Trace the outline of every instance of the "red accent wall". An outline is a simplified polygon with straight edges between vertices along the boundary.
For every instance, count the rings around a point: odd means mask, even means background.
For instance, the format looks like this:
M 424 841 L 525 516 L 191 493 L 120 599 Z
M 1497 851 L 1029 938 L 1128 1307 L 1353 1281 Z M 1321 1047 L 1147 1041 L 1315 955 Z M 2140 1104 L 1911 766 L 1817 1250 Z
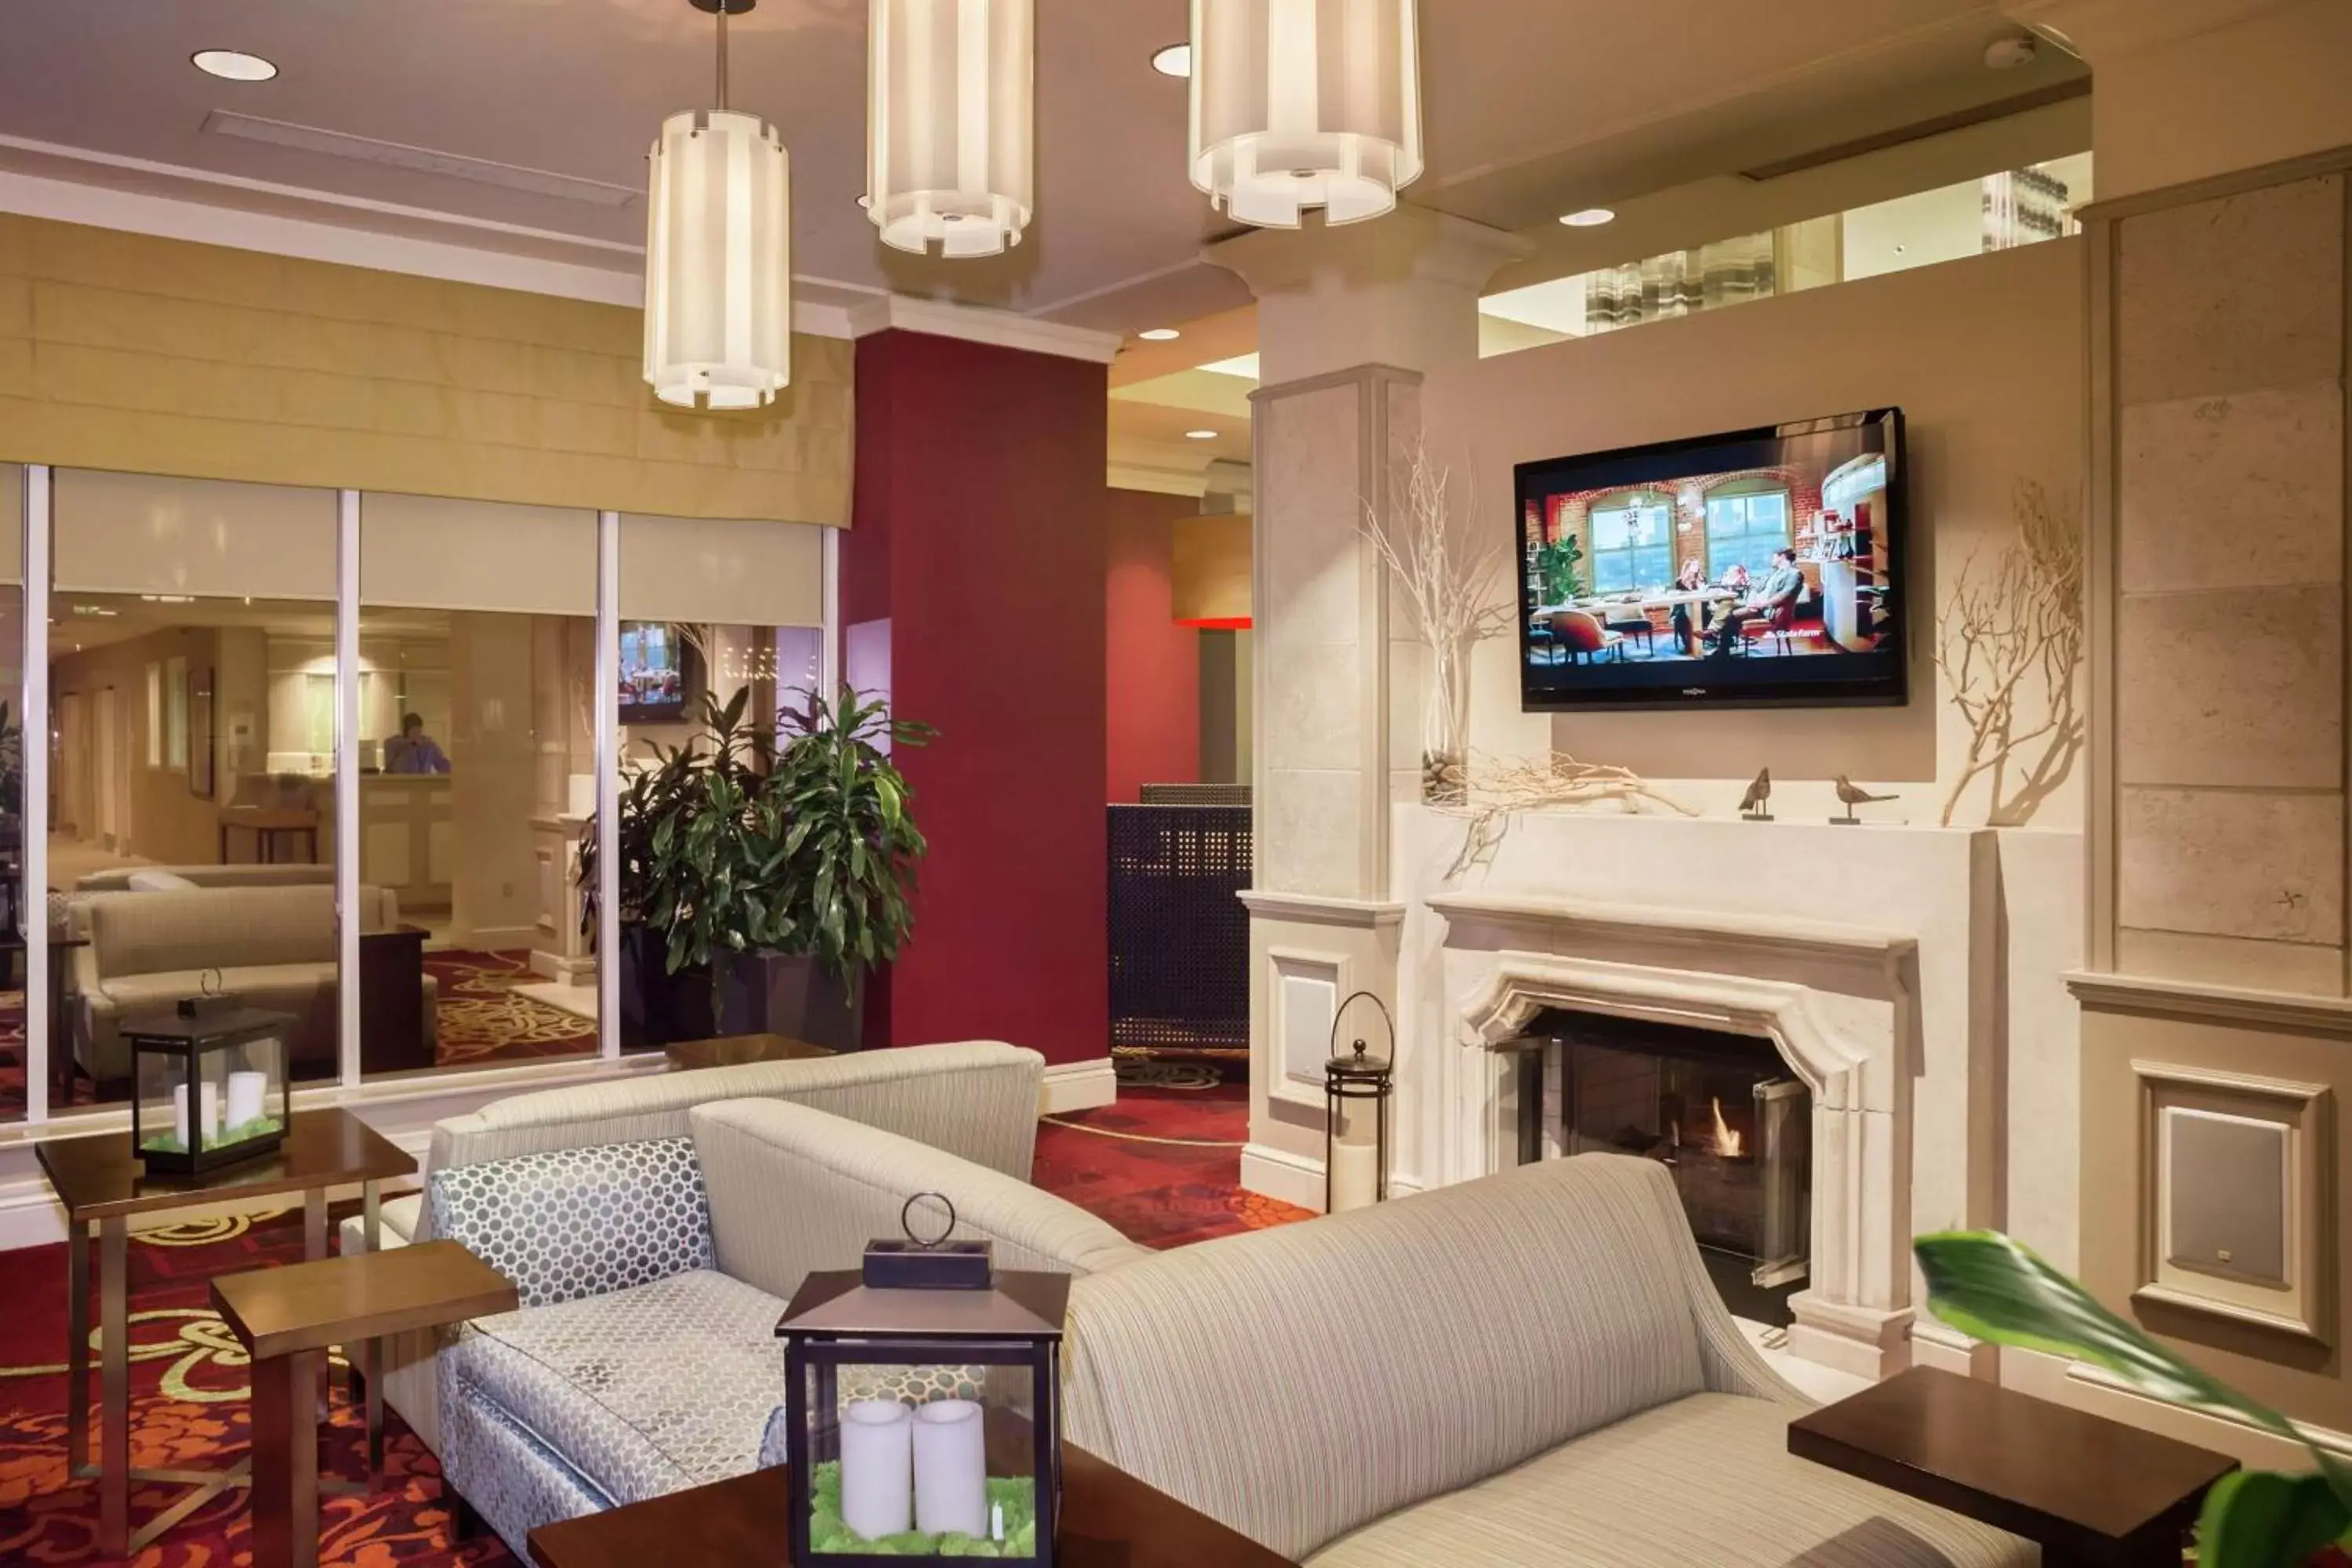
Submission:
M 1084 362 L 893 330 L 858 341 L 856 373 L 856 444 L 853 525 L 841 542 L 843 623 L 888 621 L 890 696 L 898 714 L 939 727 L 932 745 L 900 754 L 931 851 L 922 868 L 912 942 L 868 995 L 869 1046 L 993 1037 L 1034 1048 L 1056 1063 L 1103 1058 L 1108 1048 L 1106 895 L 1106 369 Z
M 1186 498 L 1114 489 L 1109 491 L 1108 563 L 1106 586 L 1107 659 L 1108 799 L 1114 803 L 1137 803 L 1143 783 L 1196 783 L 1199 777 L 1200 657 L 1198 631 L 1172 622 L 1171 577 L 1174 520 L 1198 514 L 1198 503 Z

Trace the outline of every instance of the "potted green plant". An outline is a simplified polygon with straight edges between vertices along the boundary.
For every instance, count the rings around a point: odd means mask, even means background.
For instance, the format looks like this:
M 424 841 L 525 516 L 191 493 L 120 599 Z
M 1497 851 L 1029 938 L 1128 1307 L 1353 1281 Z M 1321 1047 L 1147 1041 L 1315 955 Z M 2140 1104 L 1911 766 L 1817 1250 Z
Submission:
M 2344 1563 L 2340 1550 L 2352 1541 L 2352 1464 L 2310 1443 L 2287 1418 L 2200 1371 L 2096 1300 L 2089 1292 L 2017 1242 L 1996 1232 L 1959 1232 L 1921 1237 L 1914 1244 L 1936 1316 L 1978 1339 L 2086 1362 L 2111 1373 L 2143 1395 L 2250 1426 L 2306 1448 L 2315 1468 L 2304 1475 L 2241 1470 L 2226 1477 L 2208 1492 L 2198 1525 L 2200 1568 L 2290 1568 Z
M 654 764 L 633 774 L 622 792 L 618 833 L 623 1028 L 631 1044 L 656 1045 L 717 1035 L 774 1032 L 846 1050 L 859 1045 L 865 973 L 895 957 L 911 929 L 915 867 L 928 848 L 910 812 L 912 792 L 883 745 L 921 746 L 932 734 L 929 726 L 890 719 L 886 705 L 845 689 L 833 703 L 814 695 L 782 717 L 782 740 L 744 720 L 747 691 L 722 706 L 706 698 L 699 721 L 704 733 L 677 747 L 656 747 Z M 585 930 L 596 927 L 598 860 L 593 819 L 584 831 L 580 871 Z

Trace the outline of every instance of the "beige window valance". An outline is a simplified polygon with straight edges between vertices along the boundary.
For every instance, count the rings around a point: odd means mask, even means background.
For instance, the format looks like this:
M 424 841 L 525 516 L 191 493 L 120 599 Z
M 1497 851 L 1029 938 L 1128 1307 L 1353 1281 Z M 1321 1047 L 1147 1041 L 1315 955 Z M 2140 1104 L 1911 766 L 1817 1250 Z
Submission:
M 640 379 L 641 314 L 619 307 L 0 214 L 0 459 L 121 471 L 707 518 L 846 525 L 852 453 L 852 343 L 799 335 L 793 345 L 794 384 L 767 411 L 702 416 L 663 409 Z

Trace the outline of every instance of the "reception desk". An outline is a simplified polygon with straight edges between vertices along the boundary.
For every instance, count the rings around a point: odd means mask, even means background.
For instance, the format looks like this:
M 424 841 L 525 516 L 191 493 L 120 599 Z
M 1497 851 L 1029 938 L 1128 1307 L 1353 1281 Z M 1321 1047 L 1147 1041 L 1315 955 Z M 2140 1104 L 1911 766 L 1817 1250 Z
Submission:
M 455 835 L 452 779 L 446 774 L 365 774 L 360 782 L 361 881 L 396 891 L 402 911 L 446 911 L 450 908 L 455 859 Z

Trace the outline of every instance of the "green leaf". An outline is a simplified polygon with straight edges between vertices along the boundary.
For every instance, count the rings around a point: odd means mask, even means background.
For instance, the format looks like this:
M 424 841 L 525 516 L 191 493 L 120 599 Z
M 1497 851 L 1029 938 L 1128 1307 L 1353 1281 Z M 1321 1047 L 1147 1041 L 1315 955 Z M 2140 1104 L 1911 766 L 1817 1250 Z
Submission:
M 2289 1420 L 2201 1371 L 2102 1304 L 2077 1284 L 2012 1238 L 1994 1232 L 1955 1232 L 1919 1237 L 1914 1248 L 1927 1284 L 1931 1311 L 1948 1324 L 1981 1340 L 2091 1363 L 2114 1373 L 2137 1392 L 2193 1410 L 2247 1422 L 2307 1447 L 2328 1488 L 2344 1506 L 2352 1510 L 2352 1466 L 2326 1451 L 2310 1447 Z
M 2200 1568 L 2300 1568 L 2316 1551 L 2342 1538 L 2352 1526 L 2352 1511 L 2322 1475 L 2240 1471 L 2224 1477 L 2207 1493 L 2199 1527 Z

